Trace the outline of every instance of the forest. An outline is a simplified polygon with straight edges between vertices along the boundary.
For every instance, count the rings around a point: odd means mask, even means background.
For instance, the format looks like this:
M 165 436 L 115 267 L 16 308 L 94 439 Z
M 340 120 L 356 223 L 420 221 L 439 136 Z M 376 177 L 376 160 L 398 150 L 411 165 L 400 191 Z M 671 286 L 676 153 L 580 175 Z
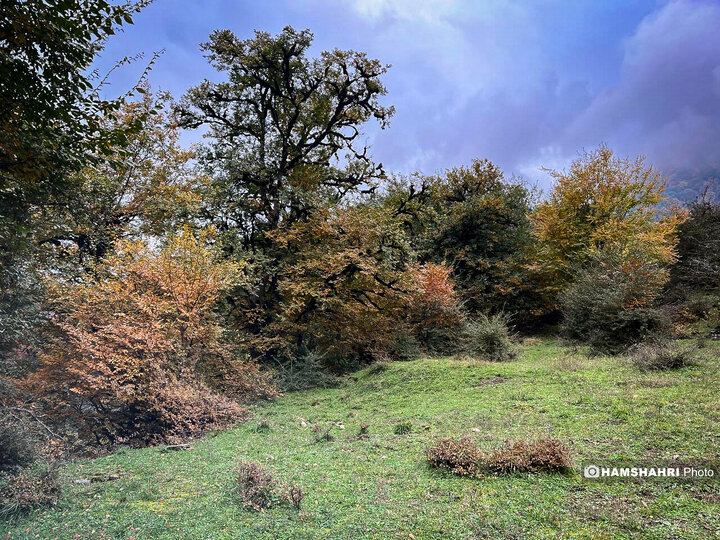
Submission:
M 718 358 L 714 341 L 720 338 L 720 204 L 716 180 L 684 202 L 666 194 L 667 178 L 642 156 L 621 156 L 604 143 L 584 151 L 565 169 L 548 168 L 553 187 L 544 192 L 505 172 L 484 156 L 433 175 L 396 173 L 374 160 L 363 133 L 368 124 L 391 130 L 394 107 L 383 80 L 391 67 L 361 52 L 335 49 L 312 54 L 313 33 L 288 26 L 276 34 L 260 31 L 249 37 L 216 29 L 200 48 L 218 76 L 198 81 L 182 96 L 156 90 L 147 82 L 158 57 L 120 60 L 118 70 L 131 62 L 146 66 L 137 83 L 115 99 L 105 97 L 103 76 L 88 70 L 108 39 L 130 24 L 147 3 L 69 2 L 4 2 L 0 20 L 0 514 L 12 524 L 60 503 L 65 464 L 149 447 L 186 449 L 221 430 L 253 428 L 252 436 L 276 429 L 262 415 L 285 400 L 335 389 L 373 372 L 384 378 L 419 361 L 418 373 L 441 368 L 423 362 L 444 358 L 498 374 L 525 364 L 527 343 L 556 343 L 592 363 L 604 358 L 625 362 L 638 377 L 697 369 Z M 519 437 L 487 454 L 459 432 L 419 445 L 428 465 L 462 477 L 572 470 L 571 444 L 554 436 Z M 240 488 L 240 507 L 251 513 L 284 503 L 299 510 L 306 486 L 276 484 L 262 464 L 242 460 L 232 476 Z M 315 443 L 330 442 L 345 425 L 311 425 Z M 392 425 L 393 438 L 422 429 L 413 420 Z M 202 143 L 181 145 L 183 132 L 202 132 Z M 369 435 L 361 425 L 357 441 Z M 361 399 L 348 389 L 348 400 Z

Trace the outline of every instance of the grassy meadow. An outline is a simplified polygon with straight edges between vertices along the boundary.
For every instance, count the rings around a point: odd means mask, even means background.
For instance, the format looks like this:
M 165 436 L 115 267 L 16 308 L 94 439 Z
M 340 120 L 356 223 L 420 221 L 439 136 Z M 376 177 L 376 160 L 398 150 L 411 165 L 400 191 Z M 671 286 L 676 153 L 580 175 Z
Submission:
M 271 539 L 446 538 L 715 538 L 720 536 L 720 482 L 658 480 L 601 482 L 581 478 L 581 463 L 625 460 L 660 464 L 675 459 L 720 460 L 720 342 L 711 342 L 701 351 L 699 364 L 670 372 L 640 373 L 625 357 L 592 357 L 547 338 L 524 340 L 515 362 L 495 363 L 443 358 L 375 365 L 347 377 L 335 388 L 290 393 L 257 408 L 251 421 L 194 443 L 190 450 L 172 451 L 165 448 L 123 449 L 107 457 L 70 463 L 62 469 L 63 495 L 58 506 L 0 525 L 1 538 Z M 508 440 L 549 436 L 565 441 L 571 448 L 576 470 L 571 474 L 524 474 L 463 478 L 428 468 L 424 452 L 437 438 L 469 436 L 488 451 Z M 299 483 L 306 494 L 299 511 L 285 504 L 259 512 L 244 509 L 234 490 L 233 467 L 237 459 L 259 460 L 282 481 Z M 332 441 L 314 442 L 312 425 L 331 426 Z M 107 475 L 119 476 L 113 481 L 78 484 L 74 481 Z M 395 434 L 396 425 L 410 422 L 410 433 Z M 363 424 L 367 424 L 367 437 L 357 437 Z

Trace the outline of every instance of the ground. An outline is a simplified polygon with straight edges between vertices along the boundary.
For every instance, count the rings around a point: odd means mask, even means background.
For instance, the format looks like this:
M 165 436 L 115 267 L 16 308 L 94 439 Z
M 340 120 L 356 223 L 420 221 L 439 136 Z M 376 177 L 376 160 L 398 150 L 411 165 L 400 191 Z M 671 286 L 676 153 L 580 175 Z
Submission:
M 64 493 L 57 507 L 0 526 L 0 538 L 302 539 L 417 538 L 720 538 L 720 478 L 710 482 L 661 480 L 599 482 L 581 477 L 582 464 L 626 461 L 647 464 L 698 459 L 720 462 L 720 342 L 710 343 L 702 352 L 701 364 L 671 372 L 641 373 L 624 358 L 592 357 L 551 340 L 525 340 L 515 362 L 491 363 L 447 358 L 375 365 L 348 377 L 336 388 L 290 393 L 256 409 L 255 417 L 245 424 L 194 443 L 191 450 L 169 451 L 161 447 L 120 451 L 104 458 L 74 462 L 63 469 Z M 524 474 L 476 479 L 457 477 L 428 468 L 423 453 L 436 438 L 470 436 L 484 449 L 496 448 L 506 439 L 531 438 L 549 435 L 564 440 L 571 448 L 576 470 L 571 474 Z M 239 459 L 259 460 L 282 481 L 300 483 L 306 495 L 299 512 L 287 505 L 256 513 L 243 508 L 234 489 L 233 465 Z M 311 425 L 329 426 L 332 421 L 344 423 L 331 429 L 334 441 L 314 442 Z M 97 475 L 119 475 L 118 480 L 80 485 L 72 481 Z M 408 434 L 395 434 L 394 426 L 405 421 L 413 426 Z M 367 438 L 357 438 L 361 424 L 369 424 Z M 269 429 L 257 428 L 265 420 Z

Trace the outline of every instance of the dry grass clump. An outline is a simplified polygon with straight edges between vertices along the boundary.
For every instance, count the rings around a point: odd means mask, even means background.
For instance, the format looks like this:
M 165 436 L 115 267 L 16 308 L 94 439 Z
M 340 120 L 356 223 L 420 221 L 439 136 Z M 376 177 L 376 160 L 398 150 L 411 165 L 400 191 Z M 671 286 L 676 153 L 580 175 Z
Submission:
M 532 441 L 520 440 L 514 442 L 506 441 L 503 447 L 484 457 L 484 467 L 492 472 L 503 474 L 519 472 L 567 472 L 572 466 L 568 447 L 562 442 L 556 439 L 549 438 Z
M 5 482 L 0 491 L 0 517 L 7 519 L 17 515 L 23 514 L 37 508 L 54 506 L 60 497 L 61 489 L 56 467 L 47 466 L 39 469 L 25 469 L 5 478 Z
M 633 347 L 630 353 L 631 360 L 636 367 L 642 371 L 659 371 L 677 369 L 694 364 L 694 355 L 698 348 L 697 346 L 684 347 L 674 342 L 646 342 Z
M 250 510 L 260 511 L 282 503 L 291 504 L 295 509 L 299 510 L 305 494 L 299 484 L 281 485 L 268 469 L 255 461 L 239 461 L 235 468 L 236 476 L 237 491 L 244 506 Z
M 237 465 L 235 470 L 236 474 L 236 481 L 239 495 L 244 506 L 250 509 L 257 510 L 268 508 L 273 505 L 277 485 L 277 481 L 269 471 L 257 462 L 249 461 L 240 461 Z
M 461 476 L 479 476 L 481 473 L 481 467 L 482 453 L 475 443 L 469 438 L 461 439 L 443 439 L 436 442 L 436 444 L 429 448 L 426 453 L 427 461 L 434 467 L 444 469 Z
M 482 476 L 483 472 L 499 474 L 509 474 L 519 472 L 567 472 L 572 466 L 568 446 L 556 439 L 540 439 L 533 441 L 519 440 L 515 442 L 506 441 L 503 447 L 493 452 L 483 453 L 470 438 L 461 439 L 442 439 L 427 450 L 426 455 L 429 463 L 434 467 L 444 469 L 461 476 Z

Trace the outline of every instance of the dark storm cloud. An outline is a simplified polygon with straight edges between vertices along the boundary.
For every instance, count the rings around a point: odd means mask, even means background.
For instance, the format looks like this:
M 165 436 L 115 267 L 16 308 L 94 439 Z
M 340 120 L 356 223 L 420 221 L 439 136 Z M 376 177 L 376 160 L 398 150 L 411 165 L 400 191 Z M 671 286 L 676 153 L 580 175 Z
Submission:
M 152 73 L 151 82 L 178 95 L 206 77 L 216 78 L 197 48 L 214 28 L 231 28 L 238 36 L 249 37 L 255 28 L 277 33 L 285 24 L 312 29 L 316 36 L 313 52 L 336 47 L 360 50 L 393 65 L 386 78 L 388 101 L 398 109 L 389 129 L 382 132 L 369 125 L 366 137 L 388 170 L 433 172 L 483 156 L 494 160 L 510 174 L 519 173 L 531 180 L 547 181 L 538 170 L 540 166 L 563 167 L 581 151 L 606 142 L 622 154 L 646 153 L 651 161 L 668 168 L 719 167 L 720 161 L 720 1 L 709 0 L 569 2 L 546 0 L 501 1 L 447 0 L 305 0 L 261 2 L 223 0 L 205 3 L 158 0 L 135 19 L 137 24 L 113 42 L 102 60 L 108 64 L 123 55 L 166 48 L 167 52 Z M 115 85 L 122 89 L 132 78 L 132 72 Z

